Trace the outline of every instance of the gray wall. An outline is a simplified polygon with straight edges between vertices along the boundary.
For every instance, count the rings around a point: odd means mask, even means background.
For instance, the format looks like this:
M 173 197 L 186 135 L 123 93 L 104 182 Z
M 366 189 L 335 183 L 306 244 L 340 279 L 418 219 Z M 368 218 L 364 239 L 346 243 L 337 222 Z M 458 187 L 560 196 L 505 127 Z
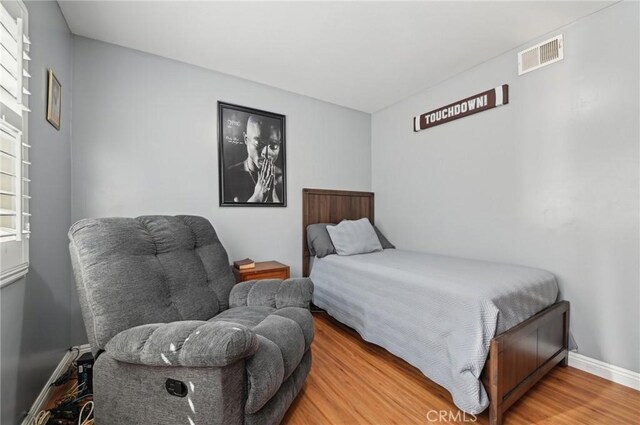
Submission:
M 146 214 L 193 214 L 205 216 L 212 221 L 231 259 L 279 260 L 290 265 L 294 275 L 301 275 L 302 213 L 302 187 L 312 187 L 369 190 L 371 175 L 370 115 L 248 81 L 144 53 L 80 37 L 74 37 L 73 158 L 73 179 L 72 214 L 74 221 L 86 217 L 115 216 L 134 216 Z M 288 204 L 286 208 L 218 207 L 217 104 L 218 100 L 284 114 L 287 118 L 286 150 Z
M 639 53 L 639 3 L 620 3 L 529 43 L 539 42 L 560 32 L 564 33 L 565 60 L 522 76 L 517 75 L 516 49 L 372 115 L 372 186 L 376 194 L 376 219 L 394 243 L 403 248 L 521 264 L 547 269 L 557 274 L 563 298 L 572 301 L 572 331 L 582 354 L 635 371 L 640 371 L 639 240 Z M 412 132 L 412 117 L 504 83 L 510 85 L 510 104 L 417 133 Z
M 32 42 L 30 72 L 32 76 L 30 84 L 31 97 L 30 134 L 32 168 L 31 205 L 33 216 L 31 221 L 32 233 L 30 244 L 30 270 L 27 277 L 0 289 L 1 307 L 1 424 L 17 424 L 22 413 L 29 408 L 69 346 L 74 342 L 70 338 L 71 293 L 72 289 L 66 232 L 71 223 L 71 139 L 72 37 L 56 2 L 27 2 L 30 22 L 30 33 Z M 63 87 L 62 127 L 60 131 L 55 130 L 45 119 L 47 68 L 53 68 Z

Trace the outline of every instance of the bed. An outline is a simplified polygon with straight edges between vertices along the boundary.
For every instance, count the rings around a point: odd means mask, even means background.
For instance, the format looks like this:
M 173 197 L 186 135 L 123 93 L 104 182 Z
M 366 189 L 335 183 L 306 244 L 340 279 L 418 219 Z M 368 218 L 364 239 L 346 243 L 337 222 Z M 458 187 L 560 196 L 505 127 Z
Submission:
M 366 217 L 374 224 L 374 197 L 373 193 L 314 189 L 303 189 L 303 274 L 309 276 L 311 259 L 314 263 L 311 275 L 315 285 L 314 303 L 341 322 L 357 330 L 364 339 L 379 345 L 418 368 L 429 378 L 447 389 L 460 409 L 475 414 L 489 407 L 490 424 L 500 424 L 504 412 L 556 364 L 567 365 L 569 303 L 565 301 L 556 302 L 557 286 L 554 275 L 537 269 L 398 250 L 385 250 L 381 252 L 351 256 L 330 255 L 323 258 L 312 258 L 306 243 L 306 227 L 315 223 L 336 223 L 342 220 Z

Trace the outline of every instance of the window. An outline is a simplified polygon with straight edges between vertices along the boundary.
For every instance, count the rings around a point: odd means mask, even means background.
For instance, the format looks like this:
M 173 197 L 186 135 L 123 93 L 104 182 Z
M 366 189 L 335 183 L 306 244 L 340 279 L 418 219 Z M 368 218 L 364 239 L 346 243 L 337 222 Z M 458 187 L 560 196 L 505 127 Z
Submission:
M 28 18 L 26 6 L 19 1 L 0 3 L 0 286 L 9 283 L 26 274 L 29 260 L 28 242 L 30 234 L 29 186 L 30 182 L 29 173 L 30 168 L 28 134 L 28 107 L 29 95 L 28 84 L 30 76 L 28 71 L 30 43 L 27 28 Z

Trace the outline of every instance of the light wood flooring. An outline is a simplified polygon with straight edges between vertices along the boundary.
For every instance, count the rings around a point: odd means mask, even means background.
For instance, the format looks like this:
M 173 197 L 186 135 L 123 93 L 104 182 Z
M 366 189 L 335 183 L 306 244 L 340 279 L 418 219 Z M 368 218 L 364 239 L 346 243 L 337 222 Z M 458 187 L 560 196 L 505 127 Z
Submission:
M 355 331 L 339 323 L 326 314 L 315 314 L 316 334 L 312 347 L 313 352 L 312 369 L 304 387 L 284 418 L 282 425 L 402 425 L 425 424 L 488 424 L 488 413 L 481 413 L 476 420 L 470 414 L 455 421 L 455 414 L 461 415 L 446 390 L 424 377 L 417 369 L 379 347 L 363 341 Z M 556 367 L 506 413 L 504 419 L 504 425 L 553 424 L 580 425 L 640 425 L 640 392 L 611 382 L 571 367 Z M 68 389 L 69 384 L 56 390 L 47 403 L 47 408 L 54 407 L 54 401 Z M 441 410 L 447 416 L 451 412 L 451 420 L 437 420 Z
M 463 417 L 453 403 L 450 395 L 446 390 L 424 377 L 417 369 L 379 347 L 362 340 L 356 332 L 339 323 L 326 314 L 315 313 L 316 335 L 312 347 L 313 352 L 312 369 L 303 389 L 283 420 L 285 425 L 425 424 L 433 423 L 488 424 L 488 411 L 478 415 L 477 419 L 470 415 Z M 640 424 L 640 392 L 603 379 L 571 367 L 556 367 L 506 413 L 504 419 L 504 425 L 535 424 L 577 424 L 610 425 Z

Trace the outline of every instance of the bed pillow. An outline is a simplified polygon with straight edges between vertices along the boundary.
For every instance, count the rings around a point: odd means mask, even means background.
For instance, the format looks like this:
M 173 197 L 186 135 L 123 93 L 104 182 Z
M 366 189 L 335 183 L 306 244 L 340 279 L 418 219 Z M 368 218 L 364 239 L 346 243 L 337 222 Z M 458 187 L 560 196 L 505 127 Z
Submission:
M 335 254 L 337 253 L 326 228 L 329 224 L 333 227 L 334 223 L 318 223 L 307 226 L 307 243 L 310 254 L 319 258 L 322 258 L 328 255 Z M 383 249 L 394 249 L 396 248 L 374 224 L 374 229 Z
M 382 233 L 374 224 L 374 229 L 378 238 L 383 249 L 394 249 L 396 248 Z
M 318 223 L 307 226 L 307 242 L 309 251 L 312 256 L 317 256 L 319 259 L 331 254 L 336 254 L 336 250 L 326 229 L 327 225 L 334 225 L 329 223 Z
M 384 250 L 373 227 L 367 218 L 363 218 L 359 220 L 343 220 L 340 224 L 333 226 L 330 225 L 326 227 L 328 233 L 338 255 L 346 256 L 374 252 Z

